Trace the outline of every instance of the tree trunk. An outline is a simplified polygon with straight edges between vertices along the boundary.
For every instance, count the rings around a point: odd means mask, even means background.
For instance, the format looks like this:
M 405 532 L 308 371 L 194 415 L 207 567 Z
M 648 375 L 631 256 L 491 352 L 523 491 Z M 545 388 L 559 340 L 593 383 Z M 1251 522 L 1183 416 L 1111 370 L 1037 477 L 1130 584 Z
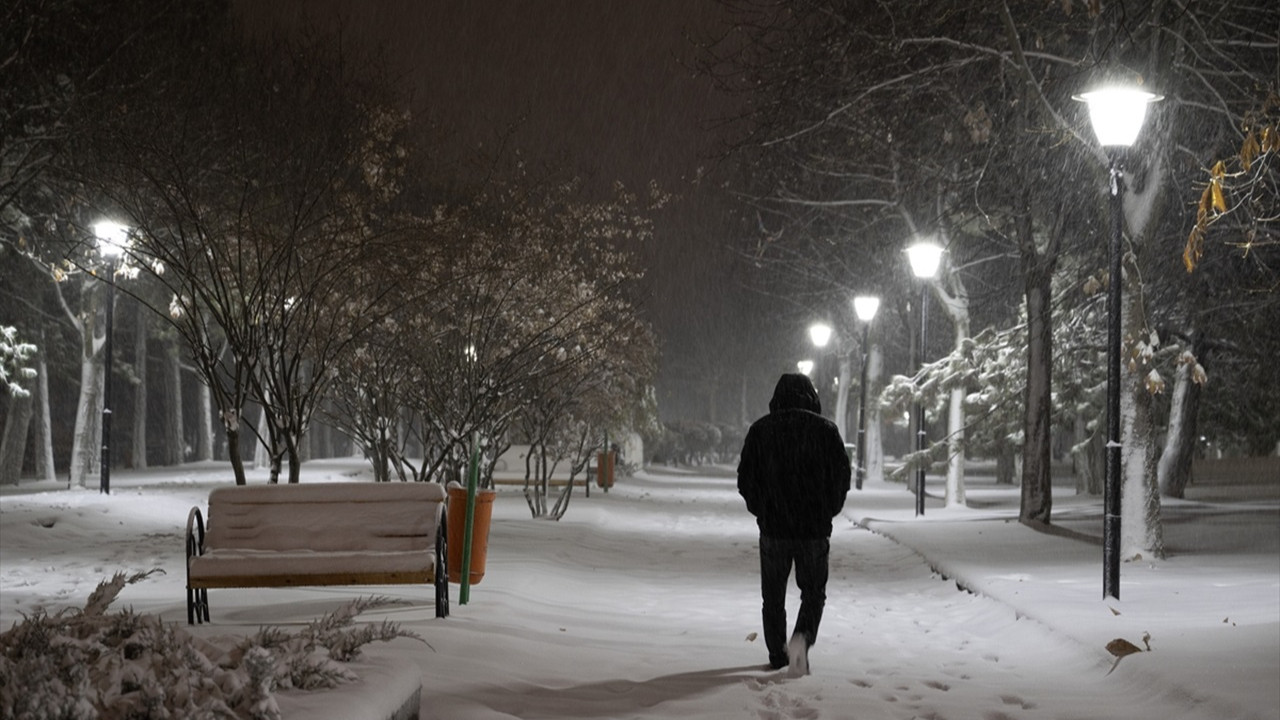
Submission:
M 236 484 L 242 486 L 247 484 L 246 474 L 240 450 L 240 442 L 239 431 L 228 428 L 226 432 L 229 459 L 232 466 Z
M 837 392 L 835 405 L 833 413 L 833 419 L 837 426 L 838 431 L 841 437 L 845 442 L 849 442 L 848 425 L 848 400 L 849 390 L 852 374 L 850 358 L 843 353 L 839 359 L 838 368 Z
M 1121 403 L 1122 486 L 1120 555 L 1122 560 L 1159 559 L 1165 556 L 1160 515 L 1160 499 L 1156 477 L 1154 428 L 1151 395 L 1144 383 L 1151 367 L 1136 359 L 1122 364 Z M 1145 338 L 1149 336 L 1141 310 L 1142 294 L 1131 284 L 1128 289 L 1124 318 L 1125 336 L 1129 338 Z M 1129 345 L 1121 358 L 1133 358 L 1133 348 Z
M 997 444 L 996 457 L 996 484 L 1013 486 L 1018 475 L 1017 448 L 1011 443 L 1002 441 Z
M 949 458 L 946 482 L 945 503 L 947 507 L 965 506 L 966 498 L 964 478 L 966 458 L 965 443 L 965 417 L 963 407 L 964 399 L 967 393 L 964 387 L 956 387 L 951 390 L 950 396 L 948 420 L 948 442 Z
M 17 485 L 20 478 L 25 455 L 29 424 L 32 413 L 32 396 L 30 392 L 23 391 L 19 394 L 11 393 L 8 400 L 8 410 L 4 424 L 2 438 L 0 438 L 0 485 Z
M 965 470 L 965 418 L 963 404 L 966 393 L 964 386 L 951 390 L 949 402 L 947 437 L 948 447 L 948 465 L 944 503 L 946 507 L 964 506 L 965 502 L 964 474 Z M 954 350 L 959 351 L 970 335 L 970 316 L 967 292 L 958 273 L 952 272 L 946 277 L 954 292 L 945 291 L 940 284 L 934 283 L 934 289 L 954 326 Z
M 176 336 L 165 341 L 164 348 L 163 374 L 165 427 L 162 463 L 167 466 L 176 466 L 185 462 L 185 434 L 183 416 L 182 376 L 181 359 L 181 348 Z
M 289 460 L 288 484 L 298 484 L 300 480 L 300 474 L 302 459 L 302 453 L 301 449 L 305 440 L 305 435 L 291 430 L 282 433 L 284 437 L 284 455 Z
M 1055 263 L 1052 259 L 1042 259 L 1036 251 L 1031 234 L 1030 219 L 1026 218 L 1020 232 L 1029 235 L 1020 242 L 1021 249 L 1028 331 L 1027 375 L 1023 425 L 1024 435 L 1021 489 L 1020 522 L 1051 523 L 1052 498 L 1051 460 L 1052 364 L 1052 276 Z
M 35 477 L 39 480 L 56 480 L 56 468 L 53 455 L 52 424 L 48 382 L 48 366 L 44 349 L 44 332 L 41 328 L 41 348 L 34 357 L 37 371 L 33 401 L 36 418 L 32 441 L 35 453 Z
M 1075 432 L 1076 442 L 1072 449 L 1076 480 L 1077 494 L 1087 494 L 1093 496 L 1100 496 L 1104 489 L 1105 463 L 1105 450 L 1103 433 L 1096 427 L 1092 432 L 1088 428 L 1088 423 L 1082 412 L 1078 412 L 1075 421 Z
M 1180 361 L 1176 372 L 1165 445 L 1159 459 L 1157 477 L 1161 494 L 1167 497 L 1183 498 L 1190 478 L 1196 438 L 1196 421 L 1200 396 L 1200 385 L 1196 380 L 1197 363 L 1194 355 L 1186 354 Z
M 136 327 L 134 349 L 134 373 L 135 381 L 131 462 L 133 468 L 147 468 L 148 385 L 147 381 L 148 359 L 148 330 L 147 315 L 150 311 L 141 303 L 135 303 L 135 313 Z
M 270 449 L 264 442 L 258 442 L 255 446 L 253 460 L 253 467 L 256 469 L 266 469 L 270 467 L 271 461 L 271 454 Z M 270 430 L 266 410 L 260 407 L 259 412 L 257 426 L 259 438 L 266 438 L 270 436 Z
M 865 480 L 869 482 L 884 483 L 883 414 L 879 400 L 882 386 L 883 355 L 879 344 L 872 342 L 867 354 L 867 405 L 865 441 L 866 445 L 866 471 Z
M 196 434 L 195 461 L 208 461 L 214 459 L 214 450 L 215 440 L 213 426 L 213 412 L 212 395 L 208 386 L 203 382 L 198 382 L 198 416 Z
M 109 296 L 106 283 L 91 278 L 86 280 L 89 311 L 81 322 L 81 356 L 80 383 L 69 472 L 71 486 L 86 488 L 90 479 L 100 474 L 103 402 L 103 384 L 105 329 L 105 305 Z

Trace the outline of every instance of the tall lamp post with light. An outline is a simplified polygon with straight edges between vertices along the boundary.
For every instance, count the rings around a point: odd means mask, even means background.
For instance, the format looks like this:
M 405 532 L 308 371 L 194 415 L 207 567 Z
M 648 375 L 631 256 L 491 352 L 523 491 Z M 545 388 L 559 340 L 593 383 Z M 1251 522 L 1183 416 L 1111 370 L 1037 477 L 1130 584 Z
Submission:
M 930 242 L 917 242 L 906 249 L 913 274 L 921 281 L 920 335 L 916 361 L 914 366 L 918 372 L 923 366 L 923 360 L 927 338 L 928 312 L 928 281 L 936 277 L 941 261 L 943 249 L 937 244 Z M 922 462 L 917 470 L 915 486 L 916 500 L 916 516 L 923 515 L 925 511 L 925 489 L 926 463 Z M 926 435 L 922 401 L 916 400 L 914 407 L 916 430 L 916 453 L 924 452 Z
M 874 296 L 857 296 L 853 301 L 855 313 L 863 325 L 862 360 L 861 373 L 859 418 L 858 423 L 855 489 L 862 490 L 865 474 L 866 450 L 866 423 L 870 325 L 878 310 L 880 299 Z
M 1109 164 L 1109 188 L 1112 231 L 1109 249 L 1107 402 L 1107 435 L 1104 486 L 1104 520 L 1103 531 L 1104 565 L 1103 596 L 1119 599 L 1121 511 L 1121 458 L 1120 427 L 1122 256 L 1123 210 L 1122 194 L 1124 189 L 1120 160 L 1123 153 L 1138 137 L 1149 105 L 1162 98 L 1151 93 L 1131 88 L 1110 87 L 1084 93 L 1076 98 L 1087 104 L 1092 126 L 1100 144 L 1107 152 Z
M 100 479 L 100 492 L 110 494 L 110 467 L 111 421 L 112 417 L 111 396 L 113 353 L 113 325 L 115 282 L 114 277 L 118 260 L 124 251 L 129 228 L 113 221 L 100 221 L 93 226 L 93 231 L 98 243 L 99 254 L 106 260 L 106 270 L 108 285 L 108 294 L 105 309 L 103 397 Z
M 847 359 L 841 354 L 838 385 L 836 391 L 836 399 L 832 414 L 833 419 L 842 438 L 846 437 L 847 393 Z M 836 336 L 833 328 L 828 323 L 818 322 L 810 325 L 809 332 L 811 341 L 816 348 L 823 349 L 827 347 Z M 817 379 L 820 388 L 825 382 L 821 376 L 823 365 L 820 359 L 814 370 L 820 375 Z

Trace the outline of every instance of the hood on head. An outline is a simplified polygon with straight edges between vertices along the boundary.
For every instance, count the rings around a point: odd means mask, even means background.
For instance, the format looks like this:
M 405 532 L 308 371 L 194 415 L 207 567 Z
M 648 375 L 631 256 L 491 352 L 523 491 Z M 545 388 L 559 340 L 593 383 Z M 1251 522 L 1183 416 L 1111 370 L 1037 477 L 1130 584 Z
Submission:
M 821 408 L 817 393 L 808 376 L 798 373 L 787 373 L 780 377 L 769 405 L 770 412 L 776 412 L 789 409 L 802 409 L 821 414 Z

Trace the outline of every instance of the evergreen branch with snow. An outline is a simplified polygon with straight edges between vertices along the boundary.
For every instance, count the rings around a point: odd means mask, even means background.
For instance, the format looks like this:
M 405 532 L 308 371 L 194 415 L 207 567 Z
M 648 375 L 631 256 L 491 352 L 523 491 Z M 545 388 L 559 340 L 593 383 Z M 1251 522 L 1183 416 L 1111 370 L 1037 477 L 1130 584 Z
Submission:
M 425 642 L 420 637 L 389 622 L 356 625 L 353 618 L 364 610 L 390 604 L 387 598 L 358 599 L 313 622 L 295 634 L 269 626 L 229 650 L 192 635 L 179 625 L 165 623 L 157 616 L 124 611 L 107 612 L 124 587 L 149 577 L 155 570 L 131 574 L 119 573 L 97 585 L 82 610 L 49 614 L 41 609 L 0 635 L 0 718 L 50 718 L 88 720 L 95 718 L 181 718 L 193 720 L 280 720 L 280 711 L 273 693 L 278 688 L 322 689 L 358 679 L 343 663 L 358 656 L 360 648 L 372 641 L 408 637 Z

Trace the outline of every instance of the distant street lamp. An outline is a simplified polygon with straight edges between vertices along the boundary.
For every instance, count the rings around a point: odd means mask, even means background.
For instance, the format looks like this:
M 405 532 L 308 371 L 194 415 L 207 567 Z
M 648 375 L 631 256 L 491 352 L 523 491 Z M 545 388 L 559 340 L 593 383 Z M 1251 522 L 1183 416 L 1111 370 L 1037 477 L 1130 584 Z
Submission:
M 855 313 L 863 325 L 862 361 L 860 391 L 860 403 L 857 442 L 857 452 L 855 489 L 862 489 L 865 476 L 866 445 L 866 420 L 870 325 L 878 310 L 880 298 L 872 296 L 857 296 L 853 301 Z
M 918 372 L 924 365 L 923 359 L 927 337 L 928 313 L 928 280 L 936 277 L 941 261 L 943 248 L 931 242 L 918 242 L 906 248 L 908 259 L 914 275 L 921 280 L 921 304 L 919 348 L 914 366 Z M 917 400 L 914 407 L 916 423 L 916 454 L 924 452 L 926 435 L 922 402 Z M 922 463 L 916 472 L 916 516 L 923 515 L 925 511 L 925 486 L 926 464 Z
M 110 490 L 111 399 L 111 381 L 113 365 L 113 318 L 115 286 L 114 277 L 118 258 L 124 251 L 129 229 L 125 226 L 112 221 L 100 221 L 92 227 L 98 242 L 99 253 L 106 262 L 106 270 L 108 285 L 108 295 L 105 310 L 104 362 L 101 463 L 100 472 L 100 492 L 109 494 Z
M 821 348 L 825 348 L 830 341 L 833 334 L 833 330 L 831 326 L 821 322 L 810 325 L 809 332 L 811 340 L 816 347 Z
M 1110 168 L 1110 207 L 1112 226 L 1110 242 L 1110 269 L 1108 295 L 1107 434 L 1104 492 L 1104 522 L 1103 531 L 1104 565 L 1103 594 L 1119 600 L 1121 509 L 1120 376 L 1121 372 L 1121 334 L 1123 191 L 1122 172 L 1119 166 L 1122 153 L 1136 140 L 1144 121 L 1148 106 L 1162 98 L 1151 93 L 1131 88 L 1112 87 L 1084 93 L 1076 98 L 1087 104 L 1091 122 L 1099 143 L 1107 152 Z
M 802 360 L 797 362 L 797 370 L 803 375 L 810 376 L 813 371 L 815 363 L 811 360 Z
M 835 349 L 839 358 L 839 376 L 837 380 L 836 395 L 834 406 L 831 410 L 832 417 L 842 438 L 846 436 L 847 424 L 848 360 L 844 355 L 839 345 L 839 339 L 831 325 L 822 322 L 818 322 L 811 325 L 809 329 L 810 338 L 814 346 L 819 349 L 824 349 L 835 340 L 836 344 Z M 821 376 L 823 365 L 821 358 L 815 366 L 818 376 L 817 389 L 822 392 L 821 388 L 828 383 Z

